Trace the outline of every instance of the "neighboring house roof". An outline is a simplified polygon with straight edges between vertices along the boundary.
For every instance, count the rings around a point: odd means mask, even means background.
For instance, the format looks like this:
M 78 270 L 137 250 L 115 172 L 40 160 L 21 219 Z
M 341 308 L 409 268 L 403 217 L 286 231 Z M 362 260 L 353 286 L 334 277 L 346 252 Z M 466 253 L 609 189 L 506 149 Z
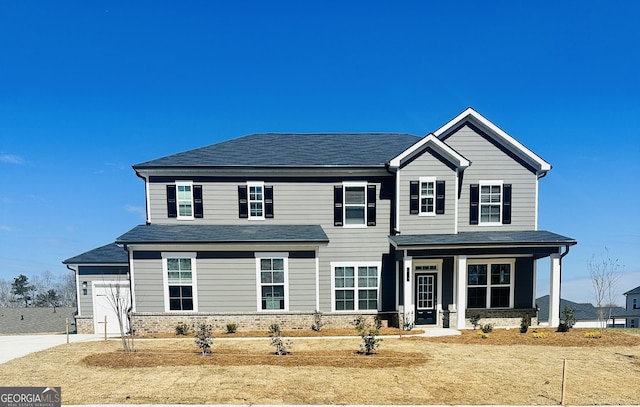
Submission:
M 312 134 L 265 133 L 249 135 L 134 165 L 134 170 L 170 167 L 178 168 L 183 167 L 243 166 L 250 167 L 322 167 L 349 166 L 378 167 L 383 165 L 419 140 L 418 136 L 398 133 Z
M 434 135 L 441 140 L 446 142 L 447 138 L 461 126 L 466 123 L 470 123 L 482 130 L 488 136 L 494 141 L 526 162 L 531 165 L 539 171 L 544 172 L 551 170 L 551 165 L 539 156 L 498 127 L 472 108 L 469 107 L 457 116 L 434 132 Z
M 578 303 L 563 299 L 560 299 L 560 310 L 561 314 L 565 307 L 574 308 L 574 316 L 577 321 L 598 320 L 598 308 L 589 303 Z M 549 294 L 536 299 L 536 303 L 539 309 L 538 316 L 539 320 L 544 321 L 548 321 L 549 313 Z M 612 316 L 625 311 L 624 308 L 618 307 L 611 307 Z M 609 307 L 605 307 L 605 315 L 609 315 Z
M 623 295 L 636 294 L 640 294 L 640 286 L 637 287 L 631 290 L 624 293 Z
M 28 307 L 26 308 L 0 308 L 0 334 L 16 334 L 39 333 L 61 333 L 66 332 L 66 320 L 68 317 L 70 326 L 68 331 L 72 332 L 75 331 L 75 321 L 74 316 L 76 312 L 76 307 L 56 307 L 54 313 L 54 308 L 36 307 Z
M 482 231 L 480 232 L 462 232 L 455 234 L 434 234 L 412 235 L 398 235 L 390 236 L 389 239 L 395 247 L 409 247 L 413 246 L 430 247 L 437 247 L 462 246 L 466 247 L 515 246 L 525 246 L 574 245 L 578 242 L 574 239 L 546 231 Z
M 152 243 L 275 243 L 281 242 L 288 243 L 329 243 L 328 238 L 321 226 L 317 225 L 165 225 L 151 224 L 138 226 L 116 239 L 116 243 L 127 244 Z
M 128 264 L 128 252 L 114 243 L 110 243 L 110 244 L 102 246 L 65 260 L 61 263 L 71 265 L 100 264 L 125 265 Z

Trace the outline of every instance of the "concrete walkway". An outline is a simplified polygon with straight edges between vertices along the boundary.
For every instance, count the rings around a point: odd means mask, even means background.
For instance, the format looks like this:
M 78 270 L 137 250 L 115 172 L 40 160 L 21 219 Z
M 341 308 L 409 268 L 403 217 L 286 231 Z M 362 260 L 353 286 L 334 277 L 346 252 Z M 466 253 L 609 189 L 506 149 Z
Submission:
M 44 334 L 40 335 L 36 334 L 30 335 L 0 335 L 0 364 L 4 363 L 13 359 L 25 356 L 30 353 L 36 352 L 67 343 L 67 336 L 63 334 Z M 69 336 L 69 343 L 99 340 L 103 338 L 98 335 L 92 335 L 74 334 Z

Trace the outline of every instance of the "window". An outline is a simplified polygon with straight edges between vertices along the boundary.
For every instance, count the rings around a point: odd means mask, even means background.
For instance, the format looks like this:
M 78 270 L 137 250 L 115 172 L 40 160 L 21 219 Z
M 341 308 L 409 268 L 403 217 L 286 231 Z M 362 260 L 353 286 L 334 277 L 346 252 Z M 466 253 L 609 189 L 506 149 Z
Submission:
M 170 184 L 166 186 L 167 196 L 167 215 L 169 218 L 186 219 L 203 218 L 203 212 L 202 185 L 195 185 L 190 181 L 178 181 L 174 184 Z
M 176 183 L 177 191 L 177 198 L 178 218 L 189 218 L 193 217 L 192 196 L 192 185 L 189 183 Z
M 502 196 L 501 191 L 502 187 L 501 183 L 481 184 L 480 185 L 480 224 L 495 223 L 501 223 L 501 212 Z
M 288 259 L 280 255 L 268 255 L 263 257 L 257 258 L 258 277 L 259 307 L 260 310 L 288 310 L 288 299 L 286 294 L 288 290 L 287 285 L 288 275 L 287 277 Z
M 511 194 L 512 188 L 511 184 L 505 184 L 501 181 L 480 181 L 480 184 L 470 184 L 470 219 L 469 223 L 473 225 L 488 225 L 511 224 Z
M 249 192 L 249 218 L 263 218 L 263 184 L 248 184 Z
M 421 179 L 420 184 L 420 211 L 419 211 L 421 215 L 435 215 L 435 179 Z
M 347 264 L 345 265 L 332 265 L 333 277 L 333 305 L 335 311 L 366 310 L 378 310 L 379 284 L 379 265 L 363 264 Z
M 445 180 L 438 180 L 434 177 L 420 177 L 419 181 L 410 181 L 409 209 L 410 214 L 417 214 L 421 216 L 432 216 L 445 213 Z
M 169 311 L 196 311 L 195 291 L 195 254 L 181 254 L 173 253 L 168 255 L 163 255 L 163 262 L 165 282 L 167 289 L 165 298 L 166 300 L 166 309 Z
M 273 218 L 273 186 L 265 186 L 263 182 L 247 182 L 246 185 L 238 185 L 239 218 L 247 218 L 251 220 L 263 220 L 266 218 Z
M 637 298 L 633 298 L 632 302 L 633 306 L 633 309 L 638 309 Z
M 341 185 L 334 186 L 334 225 L 348 227 L 363 227 L 376 225 L 376 200 L 377 196 L 376 189 L 376 185 L 368 185 L 363 182 L 346 182 Z
M 512 294 L 513 296 L 513 276 L 514 262 L 505 262 L 468 264 L 467 287 L 467 308 L 511 308 L 513 305 Z

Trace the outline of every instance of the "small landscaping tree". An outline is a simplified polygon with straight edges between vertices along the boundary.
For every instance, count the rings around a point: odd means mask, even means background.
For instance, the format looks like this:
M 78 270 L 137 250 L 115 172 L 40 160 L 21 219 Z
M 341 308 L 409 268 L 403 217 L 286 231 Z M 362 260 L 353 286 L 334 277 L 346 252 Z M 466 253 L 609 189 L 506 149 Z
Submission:
M 567 306 L 565 306 L 562 312 L 564 318 L 561 320 L 557 330 L 559 332 L 568 332 L 575 324 L 576 320 L 574 316 L 575 309 Z
M 271 338 L 271 343 L 275 348 L 275 354 L 284 356 L 290 352 L 291 343 L 282 339 L 280 326 L 276 322 L 270 326 L 269 331 L 269 335 Z
M 211 349 L 211 345 L 213 341 L 212 330 L 212 326 L 204 323 L 197 324 L 198 325 L 195 337 L 195 342 L 198 347 L 202 350 L 202 355 L 207 355 Z
M 373 325 L 366 318 L 362 316 L 358 316 L 354 322 L 355 327 L 358 332 L 359 336 L 363 339 L 360 348 L 360 352 L 366 355 L 371 355 L 379 347 L 379 343 L 383 340 L 378 337 L 379 332 L 379 328 L 377 324 Z
M 324 324 L 322 320 L 322 312 L 316 310 L 313 315 L 314 322 L 313 323 L 311 327 L 313 331 L 320 332 Z

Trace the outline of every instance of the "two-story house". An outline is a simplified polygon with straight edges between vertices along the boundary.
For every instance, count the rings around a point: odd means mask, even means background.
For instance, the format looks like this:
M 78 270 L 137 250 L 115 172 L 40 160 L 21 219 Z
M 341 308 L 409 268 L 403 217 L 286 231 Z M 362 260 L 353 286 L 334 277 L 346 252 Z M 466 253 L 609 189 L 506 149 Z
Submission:
M 536 260 L 550 257 L 550 325 L 559 324 L 561 259 L 577 241 L 551 232 L 538 230 L 538 183 L 552 166 L 470 107 L 434 132 L 422 137 L 404 134 L 253 134 L 132 166 L 145 185 L 147 222 L 125 233 L 112 244 L 63 261 L 78 274 L 78 331 L 99 332 L 105 316 L 113 318 L 106 299 L 117 281 L 131 293 L 131 325 L 137 331 L 173 331 L 177 324 L 205 320 L 220 328 L 233 321 L 245 329 L 262 329 L 276 321 L 286 328 L 309 328 L 315 311 L 321 311 L 326 324 L 348 325 L 357 314 L 375 314 L 394 323 L 408 322 L 428 326 L 470 327 L 469 318 L 476 314 L 499 325 L 518 326 L 523 315 L 535 317 Z
M 626 311 L 624 314 L 626 318 L 626 322 L 625 326 L 628 328 L 640 328 L 640 286 L 624 293 L 626 300 Z

